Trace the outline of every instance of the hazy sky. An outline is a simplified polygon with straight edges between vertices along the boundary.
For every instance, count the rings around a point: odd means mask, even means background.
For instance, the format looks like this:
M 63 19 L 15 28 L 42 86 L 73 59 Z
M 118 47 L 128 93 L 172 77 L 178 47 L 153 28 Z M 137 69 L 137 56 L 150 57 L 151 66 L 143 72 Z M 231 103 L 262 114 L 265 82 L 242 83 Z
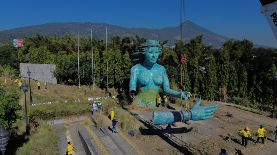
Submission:
M 163 27 L 176 26 L 180 24 L 180 0 L 0 0 L 0 31 L 18 27 L 54 22 L 92 22 L 105 23 L 128 27 L 165 28 Z M 266 20 L 265 16 L 261 13 L 259 0 L 185 0 L 185 19 L 189 20 L 218 34 L 235 39 L 247 39 L 255 43 L 270 46 L 277 47 L 277 42 L 269 25 Z

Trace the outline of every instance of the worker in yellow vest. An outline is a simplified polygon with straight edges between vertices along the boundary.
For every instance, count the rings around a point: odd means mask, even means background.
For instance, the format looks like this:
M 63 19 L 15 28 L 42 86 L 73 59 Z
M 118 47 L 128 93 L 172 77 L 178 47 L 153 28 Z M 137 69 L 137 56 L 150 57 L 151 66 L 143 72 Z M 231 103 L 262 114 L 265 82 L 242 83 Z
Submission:
M 165 95 L 164 95 L 163 99 L 164 103 L 163 101 L 162 106 L 167 107 L 169 109 L 175 110 L 175 108 L 169 105 L 169 100 L 167 96 Z
M 260 128 L 258 130 L 258 137 L 255 143 L 259 143 L 260 138 L 261 139 L 263 144 L 264 144 L 265 133 L 266 131 L 264 127 L 262 126 L 264 125 L 260 125 Z
M 112 109 L 110 113 L 111 120 L 113 120 L 115 115 L 114 109 Z
M 17 84 L 18 84 L 19 89 L 21 90 L 21 88 L 23 84 L 21 81 L 22 80 L 18 80 Z
M 161 104 L 162 100 L 160 96 L 161 95 L 157 95 L 156 101 L 156 105 L 158 108 Z
M 167 107 L 169 106 L 168 99 L 166 95 L 163 96 L 164 104 L 163 102 L 162 106 Z
M 245 148 L 247 145 L 247 144 L 249 137 L 251 137 L 250 129 L 247 127 L 246 127 L 240 131 L 242 138 L 242 144 Z
M 73 155 L 74 153 L 75 146 L 74 148 L 72 144 L 69 140 L 67 147 L 67 151 L 66 154 L 69 155 Z
M 37 87 L 39 91 L 40 89 L 40 87 L 41 85 L 39 81 L 37 81 Z

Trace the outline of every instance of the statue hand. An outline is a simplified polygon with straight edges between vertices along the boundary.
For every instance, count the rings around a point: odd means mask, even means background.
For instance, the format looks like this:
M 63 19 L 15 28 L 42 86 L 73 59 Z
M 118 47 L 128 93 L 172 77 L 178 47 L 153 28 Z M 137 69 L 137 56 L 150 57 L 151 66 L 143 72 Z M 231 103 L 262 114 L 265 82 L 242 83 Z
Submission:
M 218 108 L 218 105 L 216 104 L 209 105 L 205 106 L 201 106 L 201 104 L 200 106 L 201 100 L 197 100 L 195 104 L 192 108 L 190 112 L 191 112 L 191 120 L 197 121 L 198 120 L 205 120 L 209 119 L 213 117 L 214 113 Z
M 189 92 L 185 91 L 183 92 L 181 92 L 182 99 L 187 100 L 193 95 Z

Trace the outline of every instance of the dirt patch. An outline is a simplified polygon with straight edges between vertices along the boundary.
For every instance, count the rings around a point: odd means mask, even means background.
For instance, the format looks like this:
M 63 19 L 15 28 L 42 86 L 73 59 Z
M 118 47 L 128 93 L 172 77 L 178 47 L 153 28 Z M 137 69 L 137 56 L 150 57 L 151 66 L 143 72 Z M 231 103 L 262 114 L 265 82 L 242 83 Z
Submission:
M 182 128 L 191 129 L 189 132 L 177 133 L 171 133 L 175 136 L 184 141 L 183 146 L 192 150 L 197 154 L 218 154 L 221 149 L 226 149 L 229 154 L 235 154 L 237 148 L 246 154 L 269 154 L 273 152 L 277 151 L 277 147 L 272 147 L 277 145 L 271 141 L 270 138 L 273 139 L 273 130 L 276 125 L 276 119 L 269 118 L 269 117 L 248 111 L 228 105 L 219 103 L 219 108 L 212 119 L 203 121 L 197 121 L 193 122 L 189 125 L 182 123 L 177 123 L 177 127 L 172 127 L 174 131 L 178 131 Z M 158 153 L 159 154 L 166 154 L 167 150 L 167 146 L 174 148 L 173 146 L 169 146 L 164 140 L 155 135 L 141 135 L 145 142 L 145 146 L 153 146 Z M 249 127 L 253 137 L 253 141 L 249 140 L 246 149 L 241 144 L 241 136 L 239 133 L 240 130 L 246 126 Z M 269 137 L 265 144 L 256 144 L 253 142 L 257 139 L 256 133 L 261 123 L 267 131 L 267 137 Z M 135 111 L 151 122 L 151 111 L 141 110 L 135 110 Z M 172 105 L 178 110 L 183 110 L 183 107 L 175 104 Z M 215 103 L 207 101 L 200 104 L 205 105 Z M 166 125 L 163 125 L 162 128 L 166 131 Z M 169 153 L 172 154 L 173 151 L 169 149 Z M 161 110 L 161 108 L 157 108 L 156 110 Z

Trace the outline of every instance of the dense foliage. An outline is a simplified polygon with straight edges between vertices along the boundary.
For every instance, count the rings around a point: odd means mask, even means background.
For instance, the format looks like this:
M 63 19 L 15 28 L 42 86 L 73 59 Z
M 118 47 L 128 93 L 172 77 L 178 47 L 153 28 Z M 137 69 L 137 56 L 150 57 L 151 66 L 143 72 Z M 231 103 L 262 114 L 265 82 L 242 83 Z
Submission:
M 276 70 L 276 63 L 274 55 L 277 51 L 276 49 L 264 48 L 254 48 L 252 42 L 245 40 L 240 41 L 234 40 L 229 40 L 220 48 L 216 48 L 202 44 L 202 37 L 198 36 L 187 43 L 177 42 L 174 48 L 163 46 L 162 54 L 159 63 L 166 67 L 171 84 L 173 87 L 181 86 L 190 91 L 194 94 L 199 95 L 203 98 L 213 100 L 233 100 L 247 102 L 257 103 L 258 107 L 267 111 L 273 100 L 273 77 Z M 90 86 L 93 82 L 93 74 L 95 77 L 95 84 L 103 89 L 107 85 L 106 68 L 107 61 L 109 62 L 108 77 L 109 87 L 113 87 L 120 91 L 128 89 L 128 83 L 132 62 L 131 58 L 136 47 L 144 41 L 144 38 L 134 37 L 127 37 L 123 38 L 117 37 L 113 37 L 108 43 L 106 50 L 104 41 L 87 38 L 80 38 L 80 72 L 81 84 Z M 18 50 L 11 47 L 11 45 L 7 45 L 0 47 L 0 56 L 1 64 L 5 63 L 14 66 L 17 62 L 34 63 L 52 63 L 58 65 L 55 74 L 59 83 L 74 85 L 78 83 L 77 66 L 77 39 L 71 35 L 67 35 L 63 37 L 50 37 L 38 35 L 30 38 L 25 38 L 23 48 Z M 180 82 L 180 55 L 185 52 L 187 56 L 187 62 L 183 66 L 183 74 L 184 79 L 182 85 Z M 92 53 L 95 67 L 92 70 Z M 12 50 L 9 56 L 5 49 Z M 5 55 L 8 59 L 4 59 L 1 55 Z M 17 58 L 13 54 L 18 53 Z
M 12 130 L 12 124 L 15 123 L 16 119 L 19 117 L 17 113 L 17 111 L 21 108 L 18 101 L 19 97 L 19 95 L 17 91 L 11 88 L 8 88 L 4 86 L 0 86 L 0 122 L 2 126 L 9 130 Z

